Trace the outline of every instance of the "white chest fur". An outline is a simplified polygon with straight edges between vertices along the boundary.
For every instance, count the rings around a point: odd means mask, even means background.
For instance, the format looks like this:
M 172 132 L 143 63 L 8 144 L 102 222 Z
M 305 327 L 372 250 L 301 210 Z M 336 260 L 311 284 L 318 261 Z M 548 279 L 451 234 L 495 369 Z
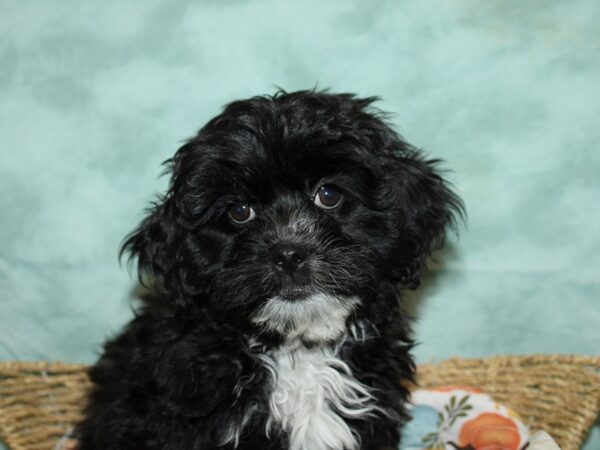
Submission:
M 267 427 L 268 433 L 275 427 L 280 427 L 288 433 L 290 450 L 356 450 L 359 446 L 358 438 L 347 424 L 343 418 L 359 418 L 372 413 L 377 409 L 371 396 L 366 387 L 354 378 L 349 367 L 335 355 L 335 349 L 322 347 L 308 348 L 298 346 L 294 348 L 285 347 L 264 358 L 266 364 L 272 372 L 274 384 L 270 399 L 270 415 Z

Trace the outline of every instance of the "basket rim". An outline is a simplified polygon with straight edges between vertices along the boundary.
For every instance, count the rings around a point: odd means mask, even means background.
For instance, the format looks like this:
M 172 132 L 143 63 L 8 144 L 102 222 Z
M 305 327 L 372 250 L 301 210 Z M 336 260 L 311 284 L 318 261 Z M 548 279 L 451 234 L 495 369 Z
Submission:
M 534 354 L 512 355 L 491 355 L 480 357 L 467 357 L 453 356 L 448 358 L 419 363 L 417 365 L 417 377 L 420 370 L 470 366 L 476 364 L 480 366 L 496 367 L 519 366 L 531 366 L 551 364 L 567 364 L 586 367 L 590 368 L 592 372 L 600 369 L 600 355 L 592 355 L 558 353 L 554 354 Z M 5 360 L 0 362 L 0 374 L 7 374 L 22 372 L 30 372 L 66 373 L 86 371 L 92 364 L 66 362 L 58 360 L 46 361 L 33 361 Z
M 561 363 L 586 367 L 593 369 L 600 369 L 600 355 L 591 355 L 575 354 L 557 353 L 555 354 L 534 354 L 512 355 L 493 355 L 481 357 L 463 357 L 455 356 L 437 361 L 427 362 L 417 364 L 417 372 L 419 368 L 439 368 L 449 366 L 467 366 L 476 363 L 492 366 L 502 366 L 527 365 L 531 366 Z

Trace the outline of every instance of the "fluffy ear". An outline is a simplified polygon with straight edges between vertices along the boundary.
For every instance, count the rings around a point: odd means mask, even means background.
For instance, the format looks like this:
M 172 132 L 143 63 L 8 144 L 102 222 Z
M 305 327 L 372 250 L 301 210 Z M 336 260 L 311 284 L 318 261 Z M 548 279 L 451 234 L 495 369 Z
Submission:
M 148 210 L 148 215 L 132 233 L 126 237 L 121 249 L 120 255 L 129 254 L 129 261 L 137 260 L 138 275 L 141 283 L 150 282 L 157 288 L 164 288 L 169 300 L 174 302 L 178 308 L 185 307 L 198 300 L 208 286 L 207 279 L 208 273 L 212 270 L 207 252 L 203 251 L 203 237 L 198 228 L 209 216 L 204 216 L 209 202 L 205 197 L 203 187 L 199 184 L 206 171 L 202 169 L 203 152 L 198 151 L 200 137 L 196 137 L 181 147 L 172 159 L 165 161 L 166 169 L 164 174 L 171 174 L 169 189 L 166 194 L 155 202 Z
M 384 185 L 387 208 L 396 224 L 397 240 L 398 244 L 392 263 L 395 268 L 394 275 L 404 287 L 414 289 L 419 286 L 419 277 L 432 250 L 442 245 L 448 228 L 455 227 L 457 220 L 464 216 L 464 209 L 462 201 L 450 188 L 439 172 L 439 160 L 426 160 L 417 150 L 410 148 L 397 154 L 389 154 L 383 158 Z
M 121 248 L 120 257 L 128 252 L 130 260 L 137 259 L 139 280 L 143 284 L 147 276 L 159 281 L 164 282 L 168 274 L 173 270 L 176 259 L 174 242 L 176 241 L 178 233 L 175 221 L 171 198 L 165 197 L 154 203 L 148 210 L 148 215 L 132 233 L 127 236 Z

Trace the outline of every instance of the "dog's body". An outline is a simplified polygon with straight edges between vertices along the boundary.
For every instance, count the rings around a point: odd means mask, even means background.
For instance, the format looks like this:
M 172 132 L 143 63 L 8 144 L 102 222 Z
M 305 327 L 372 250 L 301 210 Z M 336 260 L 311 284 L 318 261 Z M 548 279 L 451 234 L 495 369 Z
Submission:
M 158 279 L 163 299 L 143 309 L 120 336 L 106 345 L 104 355 L 90 373 L 95 386 L 78 433 L 81 450 L 114 449 L 208 450 L 212 449 L 345 450 L 397 448 L 401 424 L 407 419 L 404 404 L 408 393 L 399 380 L 413 378 L 409 327 L 399 299 L 399 288 L 414 287 L 431 247 L 440 240 L 462 206 L 435 171 L 435 162 L 427 161 L 403 141 L 368 107 L 372 100 L 306 91 L 234 102 L 177 152 L 171 163 L 173 179 L 169 190 L 123 247 L 139 258 L 140 270 Z

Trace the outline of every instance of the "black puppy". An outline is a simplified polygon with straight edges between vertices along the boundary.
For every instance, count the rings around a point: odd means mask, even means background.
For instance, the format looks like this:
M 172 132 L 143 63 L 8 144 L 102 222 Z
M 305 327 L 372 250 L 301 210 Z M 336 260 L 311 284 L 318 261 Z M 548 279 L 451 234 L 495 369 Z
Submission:
M 170 159 L 171 186 L 122 248 L 138 258 L 140 274 L 153 277 L 165 300 L 142 309 L 121 335 L 105 345 L 105 353 L 90 372 L 93 383 L 85 418 L 78 429 L 81 450 L 208 450 L 213 449 L 344 450 L 397 448 L 408 392 L 399 382 L 414 377 L 409 328 L 398 292 L 403 288 L 415 288 L 431 248 L 442 241 L 446 229 L 462 211 L 461 203 L 436 171 L 436 161 L 426 160 L 387 126 L 381 113 L 371 107 L 374 98 L 359 99 L 352 95 L 302 91 L 233 102 Z

